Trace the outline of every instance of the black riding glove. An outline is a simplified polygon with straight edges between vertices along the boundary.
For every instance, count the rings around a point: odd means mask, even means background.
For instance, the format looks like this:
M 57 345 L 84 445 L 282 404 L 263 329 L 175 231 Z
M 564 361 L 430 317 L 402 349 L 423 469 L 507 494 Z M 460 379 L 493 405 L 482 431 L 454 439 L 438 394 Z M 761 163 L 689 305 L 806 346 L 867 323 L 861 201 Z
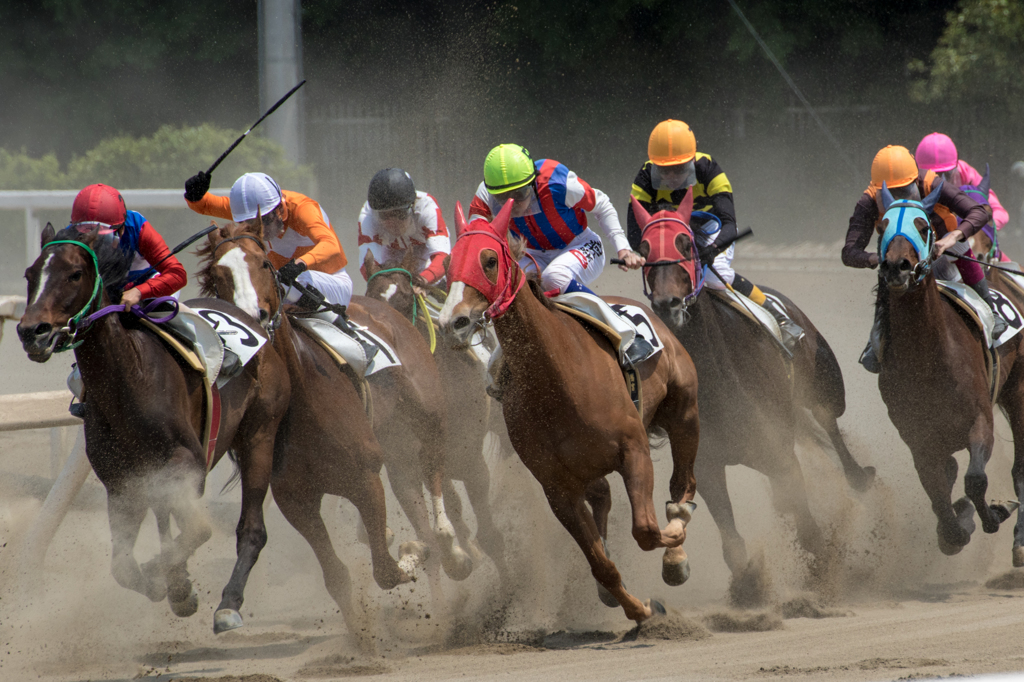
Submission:
M 210 189 L 212 175 L 206 172 L 201 171 L 185 181 L 185 192 L 184 197 L 191 202 L 197 202 L 201 200 Z
M 278 277 L 281 283 L 287 286 L 292 285 L 299 274 L 307 270 L 307 266 L 303 261 L 292 259 L 278 270 Z

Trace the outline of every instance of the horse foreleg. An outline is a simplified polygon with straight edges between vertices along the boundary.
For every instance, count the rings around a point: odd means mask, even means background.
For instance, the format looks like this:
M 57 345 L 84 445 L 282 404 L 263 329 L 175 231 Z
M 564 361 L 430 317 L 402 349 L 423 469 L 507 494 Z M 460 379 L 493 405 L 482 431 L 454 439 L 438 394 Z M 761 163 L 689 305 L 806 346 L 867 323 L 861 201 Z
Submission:
M 698 461 L 697 470 L 700 487 L 699 492 L 721 534 L 724 559 L 731 573 L 735 575 L 744 570 L 748 564 L 748 556 L 744 540 L 736 528 L 734 512 L 729 495 L 725 467 L 719 462 Z
M 111 572 L 116 582 L 123 587 L 141 593 L 154 602 L 163 600 L 168 592 L 162 571 L 158 576 L 145 576 L 134 557 L 133 550 L 144 518 L 148 508 L 139 498 L 134 490 L 113 492 L 108 490 L 108 515 L 112 541 Z
M 583 496 L 578 492 L 570 492 L 547 484 L 544 488 L 550 506 L 556 517 L 579 545 L 591 567 L 593 577 L 609 591 L 631 620 L 641 622 L 653 615 L 650 606 L 644 604 L 627 592 L 622 584 L 621 577 L 615 565 L 604 552 L 603 543 L 593 516 L 586 507 Z
M 504 538 L 493 517 L 490 501 L 490 473 L 479 448 L 475 457 L 468 459 L 463 475 L 467 495 L 477 521 L 476 541 L 485 554 L 493 561 L 503 584 L 507 584 L 510 577 L 508 564 L 505 555 L 505 543 Z
M 863 467 L 857 463 L 847 446 L 838 425 L 836 417 L 825 405 L 815 404 L 811 411 L 814 418 L 827 434 L 843 468 L 846 479 L 850 487 L 858 491 L 864 491 L 868 489 L 874 480 L 876 471 L 874 467 L 869 466 Z
M 972 527 L 965 528 L 951 502 L 951 493 L 957 474 L 957 462 L 951 455 L 931 456 L 912 449 L 913 461 L 923 488 L 930 500 L 933 512 L 938 519 L 937 530 L 939 548 L 945 555 L 953 555 L 959 553 L 965 545 L 969 543 Z
M 994 444 L 993 419 L 991 410 L 986 410 L 978 416 L 969 433 L 969 460 L 964 480 L 965 493 L 973 503 L 981 521 L 983 530 L 989 534 L 997 532 L 1001 523 L 1009 517 L 997 514 L 988 503 L 985 497 L 988 484 L 986 469 Z
M 1010 379 L 1018 379 L 1012 375 L 1004 386 L 1000 401 L 1004 408 L 1012 431 L 1014 443 L 1014 458 L 1011 473 L 1014 489 L 1018 501 L 1024 500 L 1024 383 L 1018 380 L 1011 383 Z M 1024 567 L 1024 514 L 1018 506 L 1017 519 L 1014 530 L 1014 540 L 1012 552 L 1013 567 Z
M 386 465 L 391 488 L 403 511 L 410 522 L 417 538 L 427 546 L 431 555 L 441 552 L 439 546 L 441 538 L 436 537 L 432 530 L 424 502 L 422 480 L 414 467 L 402 466 L 402 463 L 390 462 Z M 436 607 L 443 603 L 443 595 L 440 576 L 440 566 L 436 559 L 430 556 L 424 564 L 424 568 Z
M 780 455 L 766 471 L 772 488 L 772 501 L 775 508 L 780 514 L 791 516 L 796 526 L 798 541 L 803 548 L 816 558 L 820 556 L 824 546 L 823 536 L 810 511 L 805 481 L 796 456 L 793 441 L 788 439 L 778 450 Z
M 611 558 L 607 540 L 608 520 L 612 504 L 610 485 L 604 476 L 593 481 L 586 487 L 584 495 L 587 502 L 590 506 L 597 530 L 602 540 L 605 557 Z M 602 603 L 613 608 L 618 606 L 617 599 L 598 581 L 598 596 Z
M 375 581 L 381 589 L 388 590 L 400 584 L 411 581 L 412 577 L 400 568 L 397 562 L 387 550 L 386 523 L 387 517 L 384 490 L 378 473 L 367 468 L 360 468 L 351 472 L 347 485 L 346 496 L 358 510 L 368 537 Z M 381 461 L 375 457 L 373 461 Z
M 660 529 L 653 503 L 653 468 L 646 439 L 642 442 L 631 441 L 624 444 L 621 459 L 623 463 L 621 472 L 631 506 L 632 514 L 632 534 L 638 545 L 643 551 L 650 551 L 659 547 L 679 547 L 685 539 L 685 527 L 670 526 L 665 533 Z M 676 531 L 671 534 L 667 531 Z

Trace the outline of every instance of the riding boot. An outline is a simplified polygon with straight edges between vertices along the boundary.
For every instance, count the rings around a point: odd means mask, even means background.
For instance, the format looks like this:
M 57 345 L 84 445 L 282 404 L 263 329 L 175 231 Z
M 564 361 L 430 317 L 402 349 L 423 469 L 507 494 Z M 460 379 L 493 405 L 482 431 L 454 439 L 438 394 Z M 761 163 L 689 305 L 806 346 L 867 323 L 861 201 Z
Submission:
M 804 330 L 792 320 L 784 310 L 772 299 L 766 297 L 764 302 L 761 307 L 766 310 L 774 317 L 778 324 L 782 335 L 784 344 L 791 353 L 795 351 L 797 343 L 805 336 Z
M 869 340 L 859 359 L 860 364 L 868 371 L 875 374 L 879 373 L 881 368 L 879 359 L 876 354 L 875 349 L 875 343 L 880 333 L 881 315 L 881 308 L 876 302 L 874 320 L 869 336 Z
M 84 419 L 85 413 L 85 408 L 84 397 L 85 393 L 84 386 L 77 363 L 73 363 L 71 372 L 67 379 L 67 385 L 73 395 L 73 400 L 68 408 L 70 414 L 80 419 Z M 75 398 L 79 402 L 74 402 Z
M 971 286 L 973 290 L 987 302 L 993 312 L 994 322 L 992 334 L 992 339 L 997 339 L 1008 329 L 1008 323 L 999 311 L 997 302 L 990 290 L 988 283 L 986 279 L 982 279 L 977 283 Z
M 363 349 L 368 364 L 370 363 L 379 350 L 377 345 L 369 342 L 356 333 L 347 317 L 347 313 L 343 311 L 333 322 L 334 326 L 358 342 Z

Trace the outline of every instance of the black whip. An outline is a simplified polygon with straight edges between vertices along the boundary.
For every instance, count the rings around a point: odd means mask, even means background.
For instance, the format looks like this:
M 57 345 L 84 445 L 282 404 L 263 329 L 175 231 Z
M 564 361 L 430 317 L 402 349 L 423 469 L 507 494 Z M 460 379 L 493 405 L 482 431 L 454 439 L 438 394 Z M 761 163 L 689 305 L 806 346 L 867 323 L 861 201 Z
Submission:
M 286 100 L 306 83 L 305 78 L 290 90 L 269 109 L 245 132 L 208 168 L 207 175 L 211 174 L 226 157 L 241 143 L 243 139 L 265 119 L 280 107 Z

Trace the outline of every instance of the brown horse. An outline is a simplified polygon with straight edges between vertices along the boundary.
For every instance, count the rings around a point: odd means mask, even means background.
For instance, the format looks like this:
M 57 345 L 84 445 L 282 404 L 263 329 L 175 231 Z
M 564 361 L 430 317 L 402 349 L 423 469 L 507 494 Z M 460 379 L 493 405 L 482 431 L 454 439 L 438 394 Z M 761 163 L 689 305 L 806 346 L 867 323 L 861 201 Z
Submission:
M 695 489 L 693 469 L 699 438 L 696 373 L 688 354 L 660 322 L 653 320 L 665 349 L 636 368 L 642 384 L 642 417 L 632 403 L 616 353 L 607 337 L 553 306 L 541 292 L 539 282 L 526 279 L 506 241 L 512 203 L 511 199 L 490 225 L 481 218 L 467 226 L 460 204 L 456 212 L 457 239 L 447 271 L 451 289 L 440 317 L 441 327 L 463 346 L 486 315 L 491 318 L 503 350 L 506 385 L 502 405 L 509 436 L 522 461 L 541 484 L 554 514 L 581 547 L 599 584 L 611 593 L 630 619 L 640 622 L 652 616 L 651 604 L 642 603 L 625 590 L 618 571 L 604 549 L 611 492 L 604 477 L 615 471 L 622 475 L 632 509 L 632 535 L 645 552 L 664 546 L 663 579 L 670 584 L 682 584 L 688 576 L 688 564 L 683 547 Z M 668 526 L 661 531 L 653 504 L 653 472 L 647 430 L 658 426 L 669 434 L 674 466 L 667 506 Z M 635 304 L 627 299 L 609 298 L 610 302 Z
M 881 312 L 881 343 L 879 388 L 890 417 L 907 446 L 938 521 L 937 533 L 940 550 L 949 555 L 958 553 L 969 541 L 975 526 L 975 509 L 986 533 L 994 533 L 1011 514 L 1010 504 L 990 504 L 985 498 L 988 481 L 985 469 L 992 452 L 994 415 L 986 359 L 987 338 L 942 298 L 933 274 L 929 235 L 932 229 L 919 202 L 901 201 L 894 204 L 887 191 L 882 194 L 886 209 L 877 303 Z M 1011 472 L 1018 499 L 1024 499 L 1024 338 L 1018 334 L 998 347 L 999 371 L 995 388 L 998 403 L 1009 421 L 1014 440 L 1014 462 Z M 966 496 L 951 504 L 951 493 L 959 470 L 953 453 L 967 448 L 970 455 L 964 481 Z M 1013 566 L 1024 567 L 1024 517 L 1018 513 L 1012 553 Z M 997 279 L 991 285 L 1024 311 L 1024 299 Z
M 659 211 L 652 217 L 634 200 L 632 209 L 643 232 L 640 252 L 651 266 L 644 268 L 645 286 L 654 311 L 669 326 L 691 354 L 700 378 L 702 440 L 696 471 L 700 493 L 721 533 L 725 560 L 734 575 L 746 568 L 748 561 L 745 543 L 737 529 L 726 481 L 726 466 L 743 465 L 767 475 L 773 488 L 772 500 L 778 512 L 793 515 L 802 547 L 816 556 L 823 548 L 821 532 L 810 512 L 804 478 L 794 450 L 798 410 L 806 407 L 828 435 L 840 459 L 849 484 L 858 491 L 868 488 L 874 476 L 873 467 L 861 468 L 850 453 L 839 430 L 837 419 L 845 410 L 845 392 L 840 367 L 826 341 L 809 320 L 788 298 L 764 288 L 781 299 L 795 322 L 805 330 L 807 336 L 799 342 L 790 368 L 778 344 L 738 311 L 700 291 L 700 264 L 691 224 L 692 195 L 688 194 L 677 211 Z
M 46 362 L 55 350 L 74 346 L 86 393 L 84 427 L 88 460 L 108 492 L 108 509 L 112 540 L 112 574 L 119 584 L 157 601 L 167 598 L 176 616 L 191 616 L 199 606 L 186 569 L 187 559 L 212 535 L 209 525 L 197 507 L 208 471 L 230 448 L 241 470 L 242 508 L 237 531 L 237 562 L 218 609 L 239 609 L 245 582 L 267 539 L 262 509 L 274 459 L 274 435 L 289 403 L 290 383 L 285 366 L 269 344 L 264 345 L 240 374 L 221 387 L 222 421 L 212 461 L 207 462 L 202 433 L 205 411 L 203 377 L 158 337 L 128 314 L 113 312 L 90 322 L 91 312 L 118 300 L 131 260 L 112 237 L 69 228 L 56 235 L 49 224 L 42 233 L 42 252 L 26 273 L 29 303 L 17 331 L 30 360 Z M 161 553 L 140 569 L 132 553 L 146 510 L 154 511 L 161 539 Z M 245 321 L 249 315 L 221 301 L 201 300 L 203 307 L 219 309 Z M 169 518 L 173 516 L 181 532 L 172 538 Z M 254 320 L 252 333 L 266 336 Z
M 273 344 L 286 363 L 292 382 L 292 400 L 278 435 L 277 445 L 283 452 L 285 466 L 273 477 L 273 496 L 288 520 L 309 541 L 321 565 L 328 590 L 346 614 L 351 608 L 348 572 L 335 553 L 320 514 L 320 500 L 324 494 L 345 496 L 358 507 L 368 535 L 377 583 L 385 590 L 409 579 L 387 551 L 385 535 L 386 518 L 380 468 L 386 463 L 395 494 L 422 541 L 436 554 L 449 577 L 461 581 L 472 571 L 472 559 L 454 543 L 455 533 L 445 510 L 443 487 L 448 420 L 442 403 L 434 398 L 442 393 L 441 382 L 428 347 L 409 322 L 385 303 L 356 297 L 348 309 L 352 320 L 367 327 L 393 347 L 403 364 L 370 375 L 373 423 L 368 418 L 353 375 L 340 367 L 305 328 L 292 324 L 289 314 L 283 314 L 276 276 L 266 254 L 258 222 L 248 224 L 228 224 L 208 235 L 209 242 L 200 252 L 207 264 L 199 278 L 203 292 L 254 307 L 253 312 L 273 331 Z M 436 598 L 440 598 L 440 579 L 436 559 L 425 564 Z M 424 482 L 433 499 L 434 524 L 432 529 L 421 491 Z
M 434 355 L 444 388 L 444 397 L 448 415 L 459 415 L 458 422 L 449 424 L 450 446 L 447 452 L 444 491 L 450 517 L 461 547 L 474 548 L 469 529 L 462 517 L 461 500 L 451 483 L 452 479 L 462 481 L 477 519 L 477 543 L 494 563 L 503 582 L 508 578 L 504 539 L 493 518 L 489 500 L 490 474 L 483 455 L 484 441 L 491 422 L 492 401 L 486 396 L 485 367 L 466 350 L 456 350 L 443 343 L 437 343 L 435 334 L 428 325 L 434 325 L 428 310 L 423 309 L 425 297 L 418 300 L 414 287 L 429 288 L 420 276 L 412 271 L 413 263 L 407 260 L 377 264 L 372 253 L 368 252 L 364 262 L 367 279 L 366 297 L 383 300 L 411 320 L 426 340 L 434 339 Z

